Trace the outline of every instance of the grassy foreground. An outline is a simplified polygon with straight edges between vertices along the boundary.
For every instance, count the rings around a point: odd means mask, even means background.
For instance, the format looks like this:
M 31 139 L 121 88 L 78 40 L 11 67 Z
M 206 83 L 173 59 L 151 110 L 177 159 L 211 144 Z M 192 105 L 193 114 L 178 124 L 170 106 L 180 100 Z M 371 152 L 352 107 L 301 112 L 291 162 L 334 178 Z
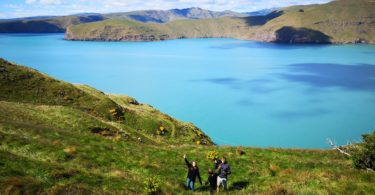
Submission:
M 0 60 L 0 194 L 143 194 L 148 189 L 146 180 L 156 185 L 159 194 L 192 194 L 184 189 L 186 170 L 182 156 L 186 153 L 190 160 L 197 160 L 203 178 L 207 177 L 206 170 L 213 165 L 207 158 L 208 152 L 215 151 L 227 157 L 232 169 L 232 174 L 229 179 L 230 194 L 375 194 L 375 173 L 354 169 L 350 159 L 334 151 L 324 150 L 240 148 L 225 146 L 215 146 L 207 136 L 194 125 L 176 120 L 147 105 L 139 103 L 131 97 L 105 94 L 87 86 L 78 86 L 56 80 L 31 69 Z M 202 189 L 196 194 L 208 194 L 206 190 Z

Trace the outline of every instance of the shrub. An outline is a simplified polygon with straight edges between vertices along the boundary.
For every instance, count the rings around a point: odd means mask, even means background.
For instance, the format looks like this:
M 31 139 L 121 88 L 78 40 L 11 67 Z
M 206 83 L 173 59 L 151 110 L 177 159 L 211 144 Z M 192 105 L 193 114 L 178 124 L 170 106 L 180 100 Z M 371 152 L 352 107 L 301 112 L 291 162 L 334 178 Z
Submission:
M 85 185 L 76 183 L 72 183 L 74 184 L 57 185 L 50 189 L 49 189 L 47 194 L 54 194 L 58 195 L 63 194 L 93 194 L 93 190 L 92 192 L 89 187 Z M 100 192 L 95 192 L 98 194 L 100 194 Z
M 212 160 L 219 158 L 218 157 L 218 152 L 216 151 L 211 151 L 207 153 L 207 159 Z
M 112 116 L 115 120 L 120 120 L 118 121 L 124 120 L 124 113 L 122 109 L 120 108 L 112 108 L 114 109 L 110 109 L 109 111 Z
M 67 154 L 72 155 L 74 155 L 76 152 L 76 148 L 74 147 L 67 147 L 62 150 Z
M 160 126 L 158 130 L 156 132 L 157 135 L 162 135 L 166 134 L 167 131 L 165 127 L 164 126 Z
M 283 195 L 294 194 L 290 192 L 285 187 L 279 184 L 275 184 L 270 186 L 270 190 L 268 194 L 277 195 Z
M 160 187 L 161 183 L 159 178 L 155 177 L 148 177 L 150 178 L 146 178 L 146 180 L 144 182 L 144 190 L 145 194 L 158 194 L 159 191 L 160 193 Z
M 273 177 L 277 175 L 277 171 L 278 172 L 280 168 L 276 165 L 271 164 L 269 167 L 269 171 L 271 176 L 273 176 Z
M 129 98 L 128 101 L 129 104 L 138 105 L 139 105 L 139 102 L 134 98 Z
M 241 147 L 237 147 L 236 152 L 237 155 L 244 155 L 245 153 L 242 149 Z
M 14 177 L 8 177 L 1 180 L 0 181 L 0 194 L 6 195 L 17 194 L 41 194 L 43 190 L 43 188 L 41 184 L 36 178 L 28 176 L 23 177 L 21 176 L 16 176 Z
M 363 139 L 363 143 L 359 144 L 355 149 L 353 149 L 352 155 L 352 159 L 355 167 L 360 169 L 364 169 L 369 168 L 374 170 L 375 168 L 375 131 L 371 134 L 366 134 L 362 135 Z

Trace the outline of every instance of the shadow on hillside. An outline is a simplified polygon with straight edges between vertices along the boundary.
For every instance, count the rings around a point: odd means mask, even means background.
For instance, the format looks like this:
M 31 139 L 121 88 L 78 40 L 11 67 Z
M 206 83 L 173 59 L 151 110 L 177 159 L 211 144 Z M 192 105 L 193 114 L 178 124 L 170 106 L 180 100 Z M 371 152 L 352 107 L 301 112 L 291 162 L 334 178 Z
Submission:
M 167 21 L 160 19 L 158 19 L 153 17 L 147 16 L 138 15 L 134 14 L 134 15 L 132 14 L 130 15 L 128 15 L 128 17 L 134 20 L 144 22 L 148 22 L 163 23 Z
M 245 188 L 249 185 L 249 182 L 247 181 L 239 181 L 232 183 L 232 184 L 229 188 L 228 190 L 230 191 L 241 190 Z
M 65 32 L 65 29 L 64 29 L 56 24 L 51 23 L 44 21 L 12 21 L 8 22 L 0 23 L 0 33 L 60 33 Z
M 306 28 L 296 28 L 288 26 L 286 26 L 281 28 L 275 32 L 276 36 L 276 38 L 274 42 L 279 43 L 317 43 L 326 44 L 331 43 L 331 37 L 319 31 Z
M 78 17 L 79 21 L 83 23 L 97 22 L 98 21 L 106 20 L 108 18 L 106 18 L 101 15 L 88 15 L 86 16 L 82 16 Z
M 246 22 L 249 26 L 258 26 L 266 24 L 267 22 L 280 16 L 283 15 L 284 12 L 282 11 L 274 11 L 267 15 L 263 16 L 253 16 L 247 17 L 245 18 Z

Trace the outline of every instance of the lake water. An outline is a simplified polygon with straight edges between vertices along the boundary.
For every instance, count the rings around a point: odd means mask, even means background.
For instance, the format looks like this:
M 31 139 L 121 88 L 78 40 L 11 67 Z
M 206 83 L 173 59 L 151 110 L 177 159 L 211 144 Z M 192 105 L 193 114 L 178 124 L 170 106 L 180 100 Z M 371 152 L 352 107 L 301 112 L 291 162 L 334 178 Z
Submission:
M 363 133 L 370 132 L 375 129 L 375 45 L 281 45 L 229 39 L 190 39 L 143 43 L 115 42 L 77 42 L 65 41 L 62 34 L 44 35 L 2 35 L 0 37 L 0 57 L 38 70 L 65 81 L 90 85 L 108 93 L 127 94 L 153 106 L 181 120 L 192 122 L 205 131 L 217 144 L 272 147 L 327 148 L 326 138 L 332 138 L 339 144 L 345 144 L 349 141 L 359 141 Z

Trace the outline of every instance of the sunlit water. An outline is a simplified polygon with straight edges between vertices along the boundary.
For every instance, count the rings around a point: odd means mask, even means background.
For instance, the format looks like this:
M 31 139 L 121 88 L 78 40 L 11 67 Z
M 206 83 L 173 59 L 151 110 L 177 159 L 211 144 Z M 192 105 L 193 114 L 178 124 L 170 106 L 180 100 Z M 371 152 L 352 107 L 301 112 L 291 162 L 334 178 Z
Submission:
M 347 141 L 359 141 L 362 134 L 375 129 L 375 46 L 369 45 L 281 45 L 229 39 L 191 39 L 143 43 L 113 42 L 79 42 L 65 41 L 62 34 L 46 35 L 4 35 L 0 36 L 0 57 L 24 65 L 32 67 L 59 79 L 70 82 L 90 85 L 108 93 L 127 94 L 156 107 L 162 111 L 182 120 L 192 122 L 201 128 L 218 144 L 269 147 L 327 148 L 326 138 L 331 138 L 344 145 Z

